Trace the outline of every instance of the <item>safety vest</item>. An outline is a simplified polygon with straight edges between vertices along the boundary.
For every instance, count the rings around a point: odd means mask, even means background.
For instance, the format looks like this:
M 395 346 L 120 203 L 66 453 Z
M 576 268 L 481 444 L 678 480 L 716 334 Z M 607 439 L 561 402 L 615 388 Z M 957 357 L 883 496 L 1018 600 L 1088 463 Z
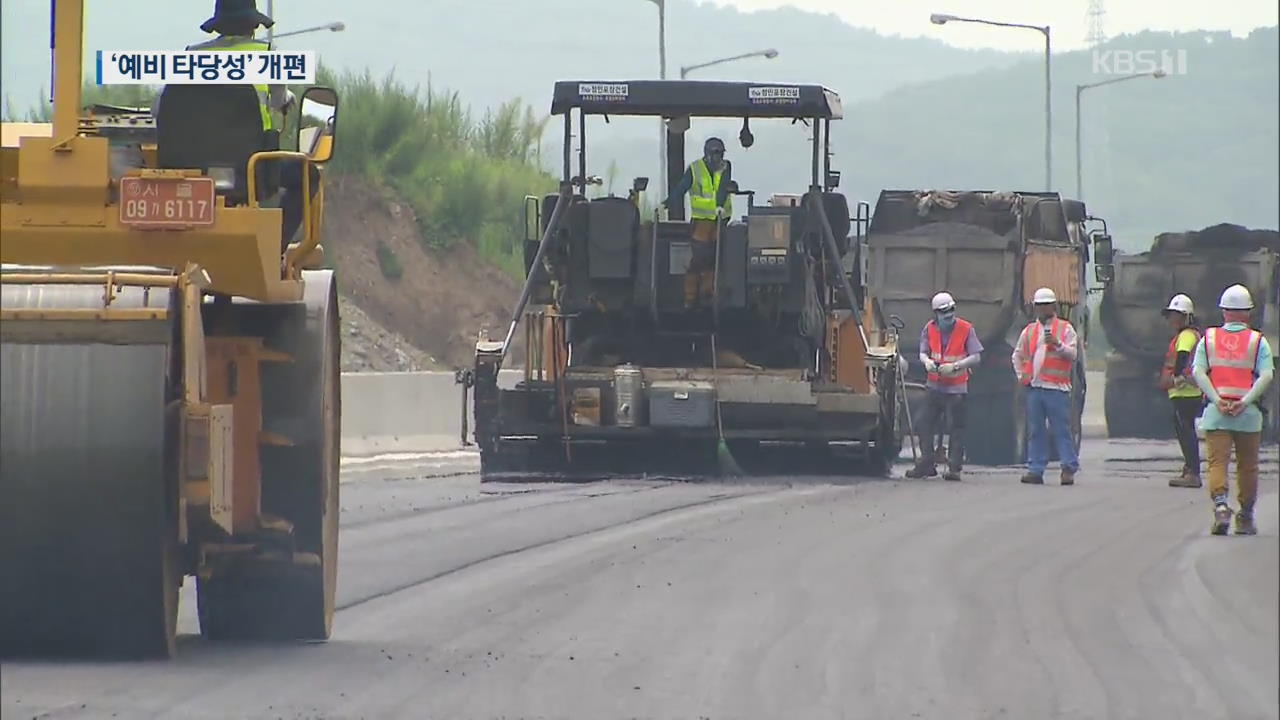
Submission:
M 1040 370 L 1039 380 L 1070 387 L 1072 380 L 1073 360 L 1046 352 Z M 1022 369 L 1023 383 L 1029 387 L 1033 379 L 1034 360 L 1041 337 L 1037 322 L 1032 322 L 1025 328 L 1021 339 L 1025 358 Z M 1067 324 L 1059 318 L 1055 317 L 1050 326 L 1050 333 L 1058 342 L 1062 342 Z
M 712 173 L 707 166 L 705 160 L 701 158 L 691 164 L 692 185 L 690 192 L 691 218 L 695 219 L 712 220 L 716 219 L 716 201 L 720 187 L 723 171 Z M 731 198 L 726 196 L 724 207 L 726 216 L 732 215 L 732 207 Z
M 1198 340 L 1201 335 L 1196 328 L 1188 326 L 1175 333 L 1169 344 L 1161 371 L 1161 378 L 1167 388 L 1172 388 L 1173 384 L 1177 357 L 1177 346 L 1182 333 L 1189 331 L 1195 334 Z M 1192 375 L 1192 363 L 1188 361 L 1180 376 L 1189 379 Z
M 930 357 L 936 365 L 958 362 L 967 356 L 966 347 L 969 335 L 972 331 L 972 324 L 957 317 L 945 350 L 942 346 L 941 332 L 935 320 L 930 320 L 927 326 Z M 967 368 L 964 372 L 948 377 L 935 371 L 927 373 L 928 381 L 938 387 L 946 387 L 967 386 L 970 372 Z
M 1258 331 L 1246 327 L 1238 330 L 1227 330 L 1221 327 L 1207 329 L 1205 336 L 1205 346 L 1206 360 L 1209 367 L 1208 375 L 1211 383 L 1221 398 L 1239 401 L 1246 395 L 1254 383 L 1254 373 L 1262 336 Z
M 212 40 L 188 47 L 191 51 L 216 51 L 221 52 L 244 51 L 265 51 L 270 50 L 270 46 L 267 42 L 246 36 L 221 36 Z M 270 91 L 268 85 L 254 85 L 258 98 L 264 131 L 273 130 L 274 124 L 270 109 L 269 100 Z

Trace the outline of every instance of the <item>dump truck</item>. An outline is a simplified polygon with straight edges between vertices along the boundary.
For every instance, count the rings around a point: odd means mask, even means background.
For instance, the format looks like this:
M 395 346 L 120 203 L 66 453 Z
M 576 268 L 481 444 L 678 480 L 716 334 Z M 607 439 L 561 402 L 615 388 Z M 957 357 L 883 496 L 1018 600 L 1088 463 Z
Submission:
M 578 477 L 639 473 L 697 476 L 722 470 L 726 448 L 742 472 L 884 472 L 901 449 L 897 336 L 847 265 L 869 209 L 864 203 L 856 216 L 837 189 L 840 174 L 830 167 L 830 125 L 843 116 L 839 96 L 823 86 L 736 82 L 658 81 L 563 81 L 555 83 L 551 111 L 564 122 L 563 172 L 558 193 L 527 198 L 526 279 L 505 337 L 479 339 L 473 367 L 459 377 L 474 402 L 475 432 L 484 480 L 525 476 Z M 812 136 L 803 151 L 811 161 L 807 192 L 775 195 L 758 205 L 743 176 L 730 185 L 732 211 L 723 222 L 702 221 L 715 232 L 700 249 L 692 238 L 698 221 L 686 221 L 683 204 L 642 214 L 648 178 L 637 178 L 628 197 L 588 196 L 595 179 L 586 139 L 590 125 L 624 116 L 660 118 L 667 134 L 666 171 L 670 188 L 677 185 L 685 168 L 684 149 L 692 119 L 729 118 L 742 122 L 743 151 L 753 143 L 749 124 L 773 120 L 805 124 Z M 512 388 L 496 382 L 519 328 L 525 336 L 522 376 Z M 684 285 L 694 257 L 701 255 L 712 282 L 691 303 Z
M 322 166 L 330 158 L 339 97 L 331 88 L 311 87 L 301 94 L 297 112 L 330 121 L 291 138 L 308 152 L 281 150 L 280 130 L 265 131 L 252 85 L 166 85 L 154 116 L 149 109 L 81 107 L 83 0 L 58 0 L 52 12 L 55 77 L 51 124 L 5 128 L 0 181 L 0 414 L 0 653 L 12 655 L 106 655 L 116 657 L 167 657 L 174 653 L 179 591 L 187 576 L 195 579 L 200 631 L 207 639 L 327 639 L 332 631 L 338 540 L 340 377 L 336 278 L 321 266 Z M 301 174 L 301 192 L 287 199 L 280 175 L 289 164 Z M 301 209 L 298 233 L 285 233 L 282 204 Z
M 1222 324 L 1222 314 L 1217 305 L 1223 289 L 1239 283 L 1248 287 L 1256 303 L 1251 323 L 1277 346 L 1280 330 L 1280 233 L 1273 230 L 1252 230 L 1239 225 L 1224 223 L 1193 231 L 1160 233 L 1145 253 L 1115 253 L 1099 310 L 1102 326 L 1113 349 L 1106 357 L 1105 411 L 1109 437 L 1170 438 L 1174 435 L 1167 395 L 1158 385 L 1159 375 L 1172 333 L 1159 313 L 1174 294 L 1183 293 L 1193 298 L 1197 322 L 1202 328 Z M 1263 406 L 1272 437 L 1276 437 L 1280 421 L 1280 381 L 1273 384 Z
M 913 408 L 923 404 L 925 372 L 918 356 L 920 332 L 932 316 L 930 298 L 942 290 L 954 295 L 960 315 L 974 324 L 985 351 L 969 382 L 968 417 L 983 420 L 967 424 L 964 446 L 968 462 L 990 465 L 1016 464 L 1025 461 L 1027 433 L 1022 391 L 1011 363 L 1012 349 L 1025 325 L 1032 320 L 1029 310 L 1033 293 L 1041 286 L 1053 289 L 1060 302 L 1059 315 L 1074 324 L 1080 341 L 1073 389 L 1071 426 L 1078 447 L 1086 388 L 1085 365 L 1090 322 L 1086 273 L 1091 243 L 1109 244 L 1104 221 L 1087 216 L 1084 204 L 1049 192 L 997 192 L 981 190 L 884 190 L 879 194 L 867 235 L 868 288 L 886 315 L 900 319 L 903 326 L 900 348 L 908 363 L 907 383 Z

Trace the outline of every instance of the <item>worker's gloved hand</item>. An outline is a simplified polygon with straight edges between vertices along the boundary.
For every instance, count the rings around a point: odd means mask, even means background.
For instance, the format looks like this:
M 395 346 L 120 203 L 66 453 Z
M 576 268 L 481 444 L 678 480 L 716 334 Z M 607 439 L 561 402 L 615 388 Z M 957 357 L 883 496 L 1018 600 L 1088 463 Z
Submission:
M 939 368 L 939 372 L 946 377 L 951 377 L 959 373 L 954 363 L 943 363 Z
M 938 371 L 938 365 L 931 359 L 926 359 L 924 362 L 924 367 L 927 373 L 934 373 Z

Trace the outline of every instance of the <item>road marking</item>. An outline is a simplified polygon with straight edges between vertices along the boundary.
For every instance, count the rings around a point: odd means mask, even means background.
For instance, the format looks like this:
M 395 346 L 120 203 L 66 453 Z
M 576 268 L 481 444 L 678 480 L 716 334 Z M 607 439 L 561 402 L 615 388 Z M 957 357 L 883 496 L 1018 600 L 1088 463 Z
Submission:
M 432 460 L 465 459 L 478 458 L 478 451 L 437 451 L 436 452 L 414 453 L 389 453 L 370 456 L 352 457 L 345 457 L 341 459 L 341 466 L 351 466 L 375 463 L 401 463 L 428 459 Z

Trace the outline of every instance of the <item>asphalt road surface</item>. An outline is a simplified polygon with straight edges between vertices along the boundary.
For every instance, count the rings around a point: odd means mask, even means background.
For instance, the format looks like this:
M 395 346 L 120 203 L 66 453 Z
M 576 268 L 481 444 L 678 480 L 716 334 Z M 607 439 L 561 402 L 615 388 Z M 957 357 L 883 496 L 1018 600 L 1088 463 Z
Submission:
M 0 669 L 0 708 L 5 718 L 762 718 L 1253 719 L 1279 716 L 1277 452 L 1267 449 L 1256 537 L 1211 537 L 1207 491 L 1168 488 L 1167 475 L 1180 465 L 1172 444 L 1089 440 L 1077 486 L 1022 486 L 1016 469 L 973 469 L 963 481 L 789 479 L 738 485 L 619 481 L 580 485 L 480 486 L 467 457 L 393 458 L 345 464 L 338 614 L 330 643 L 281 646 L 204 643 L 196 634 L 191 593 L 185 593 L 179 654 L 172 661 L 141 663 L 12 662 Z

